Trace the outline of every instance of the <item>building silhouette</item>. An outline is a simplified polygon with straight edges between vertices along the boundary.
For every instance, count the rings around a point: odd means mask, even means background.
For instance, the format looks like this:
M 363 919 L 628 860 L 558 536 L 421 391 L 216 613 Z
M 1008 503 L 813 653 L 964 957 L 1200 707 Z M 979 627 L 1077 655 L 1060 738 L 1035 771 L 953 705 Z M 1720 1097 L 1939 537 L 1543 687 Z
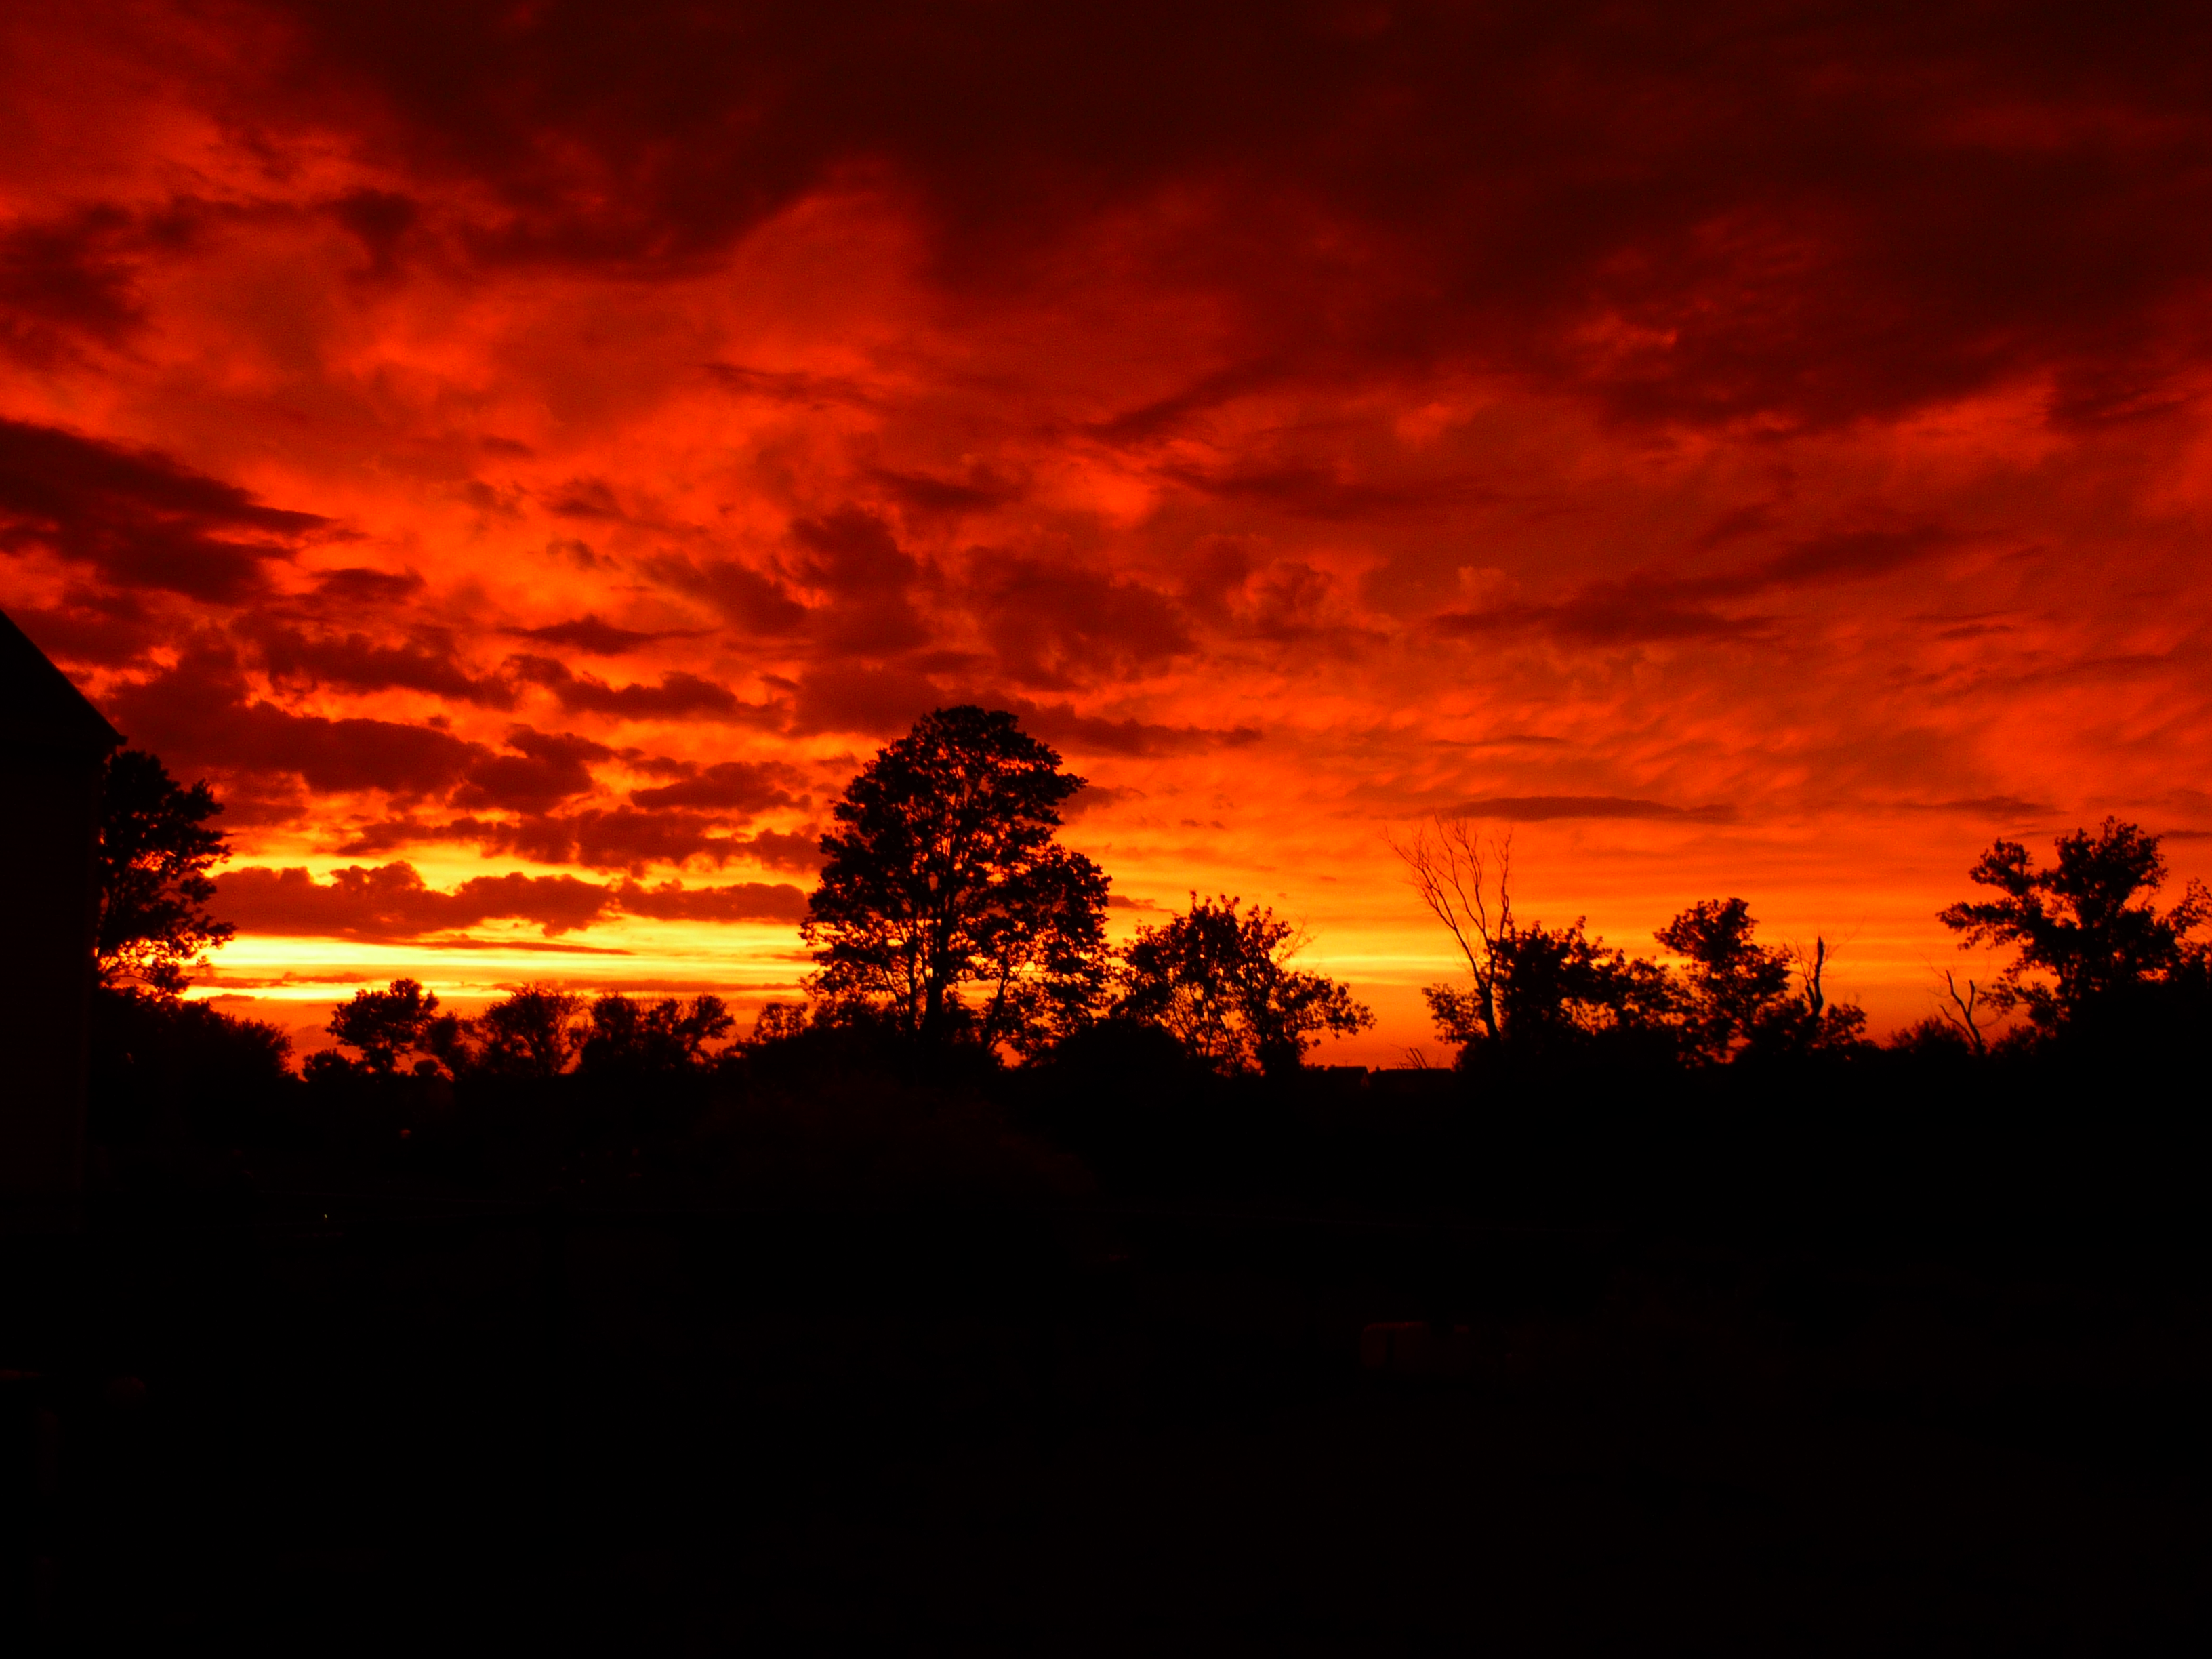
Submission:
M 100 783 L 106 758 L 125 739 L 11 620 L 0 612 L 0 872 L 5 878 L 5 945 L 0 949 L 0 1202 L 14 1224 L 38 1226 L 70 1218 L 83 1182 L 88 1032 L 96 914 L 95 856 Z

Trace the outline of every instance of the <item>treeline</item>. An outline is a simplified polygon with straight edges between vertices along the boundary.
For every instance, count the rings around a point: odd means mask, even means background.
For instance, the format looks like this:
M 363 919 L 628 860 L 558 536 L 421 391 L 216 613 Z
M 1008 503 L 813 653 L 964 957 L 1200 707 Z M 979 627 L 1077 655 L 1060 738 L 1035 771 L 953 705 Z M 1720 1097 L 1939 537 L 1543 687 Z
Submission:
M 1364 1030 L 1373 1017 L 1343 983 L 1295 965 L 1304 936 L 1265 907 L 1204 896 L 1115 949 L 1106 939 L 1107 874 L 1059 841 L 1060 808 L 1082 783 L 1003 712 L 940 709 L 871 761 L 834 807 L 821 883 L 802 930 L 817 964 L 800 1001 L 771 1003 L 742 1034 L 725 1000 L 526 984 L 466 1018 L 411 979 L 357 994 L 331 1012 L 332 1047 L 292 1070 L 285 1034 L 180 999 L 187 964 L 227 934 L 206 909 L 216 805 L 204 786 L 180 790 L 149 757 L 118 756 L 108 805 L 94 1085 L 102 1131 L 120 1140 L 343 1142 L 353 1158 L 452 1152 L 454 1169 L 489 1167 L 462 1124 L 497 1118 L 508 1146 L 537 1136 L 532 1170 L 702 1169 L 702 1134 L 731 1153 L 732 1125 L 779 1121 L 784 1144 L 828 1131 L 902 1146 L 897 1122 L 959 1122 L 960 1161 L 997 1160 L 1018 1141 L 1035 1170 L 1070 1152 L 1110 1184 L 1321 1187 L 1356 1178 L 1372 1188 L 1467 1190 L 1475 1166 L 1534 1168 L 1537 1142 L 1610 1124 L 1559 1169 L 1583 1183 L 1609 1158 L 1618 1188 L 1653 1170 L 1729 1163 L 1778 1121 L 1839 1125 L 1846 1141 L 1934 1167 L 1928 1126 L 2130 1092 L 2131 1107 L 2171 1107 L 2158 1077 L 2194 1059 L 2212 1008 L 2211 896 L 2196 882 L 2161 908 L 2168 874 L 2157 837 L 2118 820 L 2059 839 L 2050 865 L 2001 840 L 1967 872 L 1978 893 L 1941 914 L 1962 942 L 2003 953 L 1992 980 L 1945 975 L 1943 1006 L 1880 1044 L 1859 1009 L 1827 993 L 1828 947 L 1770 945 L 1741 898 L 1693 902 L 1653 936 L 1663 956 L 1632 954 L 1570 922 L 1525 919 L 1513 905 L 1510 841 L 1437 819 L 1397 848 L 1414 886 L 1460 951 L 1464 975 L 1425 994 L 1450 1066 L 1358 1076 L 1312 1073 L 1304 1060 L 1322 1036 Z

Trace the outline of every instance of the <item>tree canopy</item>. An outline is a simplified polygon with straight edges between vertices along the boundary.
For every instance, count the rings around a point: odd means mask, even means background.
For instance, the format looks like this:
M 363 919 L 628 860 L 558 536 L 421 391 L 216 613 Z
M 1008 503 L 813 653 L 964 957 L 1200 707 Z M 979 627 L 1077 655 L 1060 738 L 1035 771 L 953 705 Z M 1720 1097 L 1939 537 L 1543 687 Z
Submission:
M 1295 927 L 1258 904 L 1241 912 L 1237 897 L 1201 900 L 1194 893 L 1189 910 L 1159 926 L 1141 928 L 1125 953 L 1121 1014 L 1164 1027 L 1193 1053 L 1220 1071 L 1279 1073 L 1296 1068 L 1322 1032 L 1348 1035 L 1372 1025 L 1373 1015 L 1339 981 L 1287 965 L 1306 940 Z
M 228 842 L 208 822 L 223 811 L 205 781 L 182 788 L 157 757 L 145 751 L 125 748 L 109 757 L 103 781 L 97 855 L 98 910 L 94 963 L 100 984 L 114 988 L 137 986 L 168 996 L 182 991 L 190 967 L 234 935 L 232 925 L 216 921 L 204 908 L 216 889 L 206 872 L 228 853 Z
M 939 1042 L 960 1037 L 1031 1050 L 1094 1015 L 1103 997 L 1108 970 L 1103 923 L 1109 881 L 1092 860 L 1059 844 L 1060 808 L 1084 783 L 1060 769 L 1059 754 L 1021 731 L 1012 714 L 965 706 L 935 710 L 863 768 L 832 811 L 837 825 L 820 842 L 827 860 L 801 932 L 819 967 L 810 988 L 827 1002 L 867 1005 L 909 1035 Z
M 361 1068 L 379 1076 L 394 1075 L 407 1054 L 420 1054 L 413 1070 L 435 1075 L 441 1061 L 435 1057 L 434 1028 L 440 1023 L 439 998 L 411 977 L 392 981 L 385 991 L 361 989 L 348 1001 L 336 1006 L 325 1029 L 342 1045 L 359 1051 Z M 328 1050 L 310 1057 L 310 1072 L 349 1069 L 350 1062 Z
M 2000 1012 L 2024 1006 L 2036 1028 L 2054 1031 L 2090 1013 L 2111 1010 L 2131 993 L 2205 967 L 2205 946 L 2188 936 L 2212 918 L 2212 890 L 2192 878 L 2177 904 L 2161 912 L 2152 901 L 2168 878 L 2159 836 L 2108 816 L 2097 833 L 2081 830 L 2055 841 L 2056 865 L 2039 869 L 2021 843 L 2001 839 L 1990 847 L 1969 873 L 1973 883 L 1995 890 L 1993 898 L 1957 902 L 1940 913 L 1943 924 L 1962 935 L 1961 946 L 2011 947 L 2015 954 L 1986 995 Z

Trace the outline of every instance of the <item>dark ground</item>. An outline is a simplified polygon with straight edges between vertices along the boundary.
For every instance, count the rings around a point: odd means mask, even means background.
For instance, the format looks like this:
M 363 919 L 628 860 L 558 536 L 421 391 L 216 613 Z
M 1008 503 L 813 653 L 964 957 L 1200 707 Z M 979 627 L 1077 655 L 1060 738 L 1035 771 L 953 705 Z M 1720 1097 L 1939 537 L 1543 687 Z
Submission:
M 1644 1225 L 1547 1229 L 1166 1206 L 930 1211 L 537 1205 L 449 1195 L 283 1194 L 104 1200 L 79 1239 L 5 1242 L 11 1619 L 61 1651 L 145 1644 L 330 1652 L 470 1644 L 690 1652 L 869 1648 L 921 1652 L 2116 1653 L 2201 1651 L 2212 1626 L 2212 1470 L 2199 1427 L 2212 1389 L 2212 1291 L 2186 1261 L 1850 1258 L 1701 1242 Z M 1360 1367 L 1363 1325 L 1415 1317 L 1465 1323 L 1461 1376 L 1398 1376 Z

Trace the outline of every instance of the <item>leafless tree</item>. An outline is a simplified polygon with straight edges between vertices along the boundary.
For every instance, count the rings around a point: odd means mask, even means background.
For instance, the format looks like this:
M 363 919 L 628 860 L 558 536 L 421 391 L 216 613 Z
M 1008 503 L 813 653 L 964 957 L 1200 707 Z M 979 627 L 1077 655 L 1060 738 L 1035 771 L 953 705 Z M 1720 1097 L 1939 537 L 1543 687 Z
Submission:
M 1500 1036 L 1498 995 L 1502 955 L 1514 931 L 1510 889 L 1511 834 L 1492 840 L 1489 854 L 1496 867 L 1495 908 L 1488 896 L 1489 872 L 1475 823 L 1463 817 L 1438 815 L 1417 828 L 1409 842 L 1387 836 L 1389 845 L 1407 867 L 1412 883 L 1428 908 L 1449 930 L 1465 958 L 1474 981 L 1473 1010 L 1488 1039 Z
M 1975 981 L 1968 978 L 1965 995 L 1960 994 L 1954 972 L 1948 969 L 1942 971 L 1950 1006 L 1939 1008 L 1945 1020 L 1966 1037 L 1978 1056 L 1986 1055 L 1986 1038 L 1977 1020 L 1983 1006 L 1982 994 Z
M 1806 1001 L 1809 1013 L 1817 1019 L 1825 1008 L 1825 996 L 1822 986 L 1822 975 L 1827 957 L 1827 949 L 1823 937 L 1816 934 L 1815 945 L 1809 954 L 1800 946 L 1792 949 L 1803 979 Z

